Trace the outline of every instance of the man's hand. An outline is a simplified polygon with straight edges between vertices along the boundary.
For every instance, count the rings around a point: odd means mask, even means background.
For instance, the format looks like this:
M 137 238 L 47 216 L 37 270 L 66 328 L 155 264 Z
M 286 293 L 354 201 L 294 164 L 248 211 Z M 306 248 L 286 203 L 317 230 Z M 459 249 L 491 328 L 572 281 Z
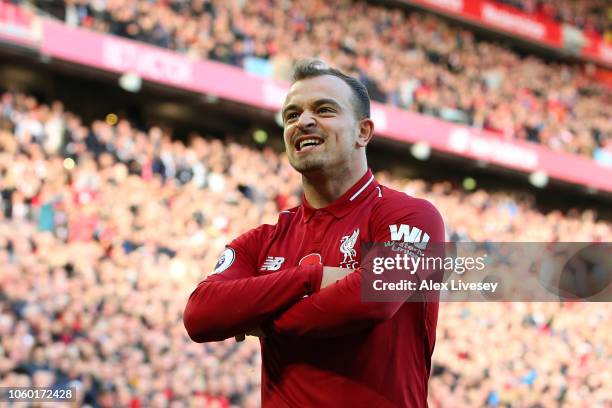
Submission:
M 249 331 L 244 334 L 236 336 L 235 337 L 236 342 L 240 342 L 244 341 L 246 336 L 252 336 L 261 338 L 265 338 L 265 334 L 261 328 L 259 327 Z
M 332 284 L 341 279 L 354 272 L 354 270 L 350 269 L 335 267 L 331 267 L 323 266 L 323 275 L 320 288 L 322 289 Z
M 331 267 L 323 266 L 323 275 L 320 288 L 322 289 L 333 284 L 334 283 L 339 280 L 354 272 L 354 270 L 350 269 L 335 267 Z M 263 338 L 265 337 L 265 333 L 262 331 L 260 327 L 258 327 L 252 330 L 251 330 L 246 333 L 241 335 L 235 336 L 236 342 L 241 342 L 245 340 L 246 336 L 253 336 Z

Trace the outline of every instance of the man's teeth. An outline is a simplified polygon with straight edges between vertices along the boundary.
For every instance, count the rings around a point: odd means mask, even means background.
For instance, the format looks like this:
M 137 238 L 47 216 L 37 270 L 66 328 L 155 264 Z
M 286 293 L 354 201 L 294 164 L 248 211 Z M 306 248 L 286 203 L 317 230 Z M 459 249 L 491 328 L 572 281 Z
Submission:
M 299 145 L 299 149 L 301 149 L 306 146 L 309 145 L 313 144 L 314 145 L 318 145 L 322 143 L 320 140 L 316 139 L 306 139 L 302 141 L 301 141 Z

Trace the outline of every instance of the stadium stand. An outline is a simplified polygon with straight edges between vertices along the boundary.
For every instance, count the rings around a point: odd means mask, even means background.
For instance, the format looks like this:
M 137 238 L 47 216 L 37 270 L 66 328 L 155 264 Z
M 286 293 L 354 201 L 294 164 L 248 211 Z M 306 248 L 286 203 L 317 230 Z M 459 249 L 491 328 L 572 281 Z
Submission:
M 430 14 L 392 9 L 361 2 L 344 1 L 329 3 L 320 1 L 302 0 L 290 3 L 279 1 L 231 2 L 199 0 L 191 2 L 177 1 L 160 2 L 111 0 L 107 1 L 84 0 L 59 2 L 33 1 L 38 6 L 70 25 L 86 27 L 186 53 L 195 58 L 206 58 L 241 67 L 265 75 L 286 79 L 291 65 L 302 55 L 316 55 L 359 78 L 366 84 L 373 99 L 401 108 L 495 132 L 506 138 L 515 138 L 541 143 L 555 150 L 598 158 L 612 156 L 612 112 L 610 108 L 610 88 L 595 81 L 590 66 L 545 61 L 532 55 L 524 56 L 502 45 L 476 39 L 472 32 L 453 26 Z M 584 8 L 569 0 L 555 3 L 517 1 L 513 3 L 529 10 L 549 10 L 552 6 L 560 16 L 583 16 L 575 11 L 586 11 L 585 21 L 601 26 L 604 16 L 591 11 L 601 9 L 601 1 L 590 1 Z
M 224 244 L 235 235 L 263 222 L 275 222 L 277 212 L 300 202 L 300 180 L 283 155 L 193 135 L 186 146 L 159 128 L 137 129 L 125 118 L 96 120 L 88 126 L 76 114 L 65 111 L 61 100 L 46 105 L 25 94 L 4 92 L 0 104 L 0 189 L 2 198 L 0 216 L 0 287 L 0 386 L 73 385 L 79 389 L 79 406 L 180 407 L 258 407 L 261 363 L 257 341 L 196 344 L 189 340 L 180 321 L 186 293 L 211 269 Z M 452 303 L 442 307 L 430 394 L 431 407 L 514 406 L 538 407 L 553 406 L 583 407 L 604 406 L 612 401 L 612 378 L 609 374 L 611 339 L 601 327 L 611 320 L 612 309 L 601 304 L 562 303 Z M 498 241 L 608 241 L 612 235 L 612 225 L 590 210 L 542 213 L 528 197 L 479 190 L 468 194 L 445 182 L 433 183 L 422 180 L 402 180 L 384 172 L 377 175 L 383 183 L 430 200 L 445 214 L 449 238 L 481 240 L 494 235 Z
M 568 0 L 557 1 L 543 0 L 497 0 L 498 3 L 506 4 L 531 15 L 541 16 L 553 19 L 559 22 L 573 25 L 588 33 L 594 32 L 605 37 L 608 41 L 612 40 L 612 7 L 608 1 L 604 0 L 588 0 L 584 1 Z

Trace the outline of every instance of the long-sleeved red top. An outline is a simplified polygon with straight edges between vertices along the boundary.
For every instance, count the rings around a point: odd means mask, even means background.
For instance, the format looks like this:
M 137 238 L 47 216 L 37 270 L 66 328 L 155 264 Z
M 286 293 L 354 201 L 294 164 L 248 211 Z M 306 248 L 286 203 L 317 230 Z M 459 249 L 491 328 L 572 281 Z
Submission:
M 262 382 L 262 406 L 270 407 L 427 407 L 427 385 L 435 339 L 438 305 L 434 302 L 363 302 L 361 298 L 362 273 L 356 272 L 321 290 L 322 265 L 358 269 L 361 261 L 360 242 L 390 242 L 399 226 L 404 225 L 412 232 L 411 239 L 421 246 L 444 241 L 444 226 L 441 216 L 432 204 L 380 185 L 369 170 L 354 186 L 328 207 L 314 210 L 305 200 L 301 206 L 281 212 L 276 225 L 263 225 L 240 236 L 227 246 L 212 274 L 199 284 L 190 297 L 184 315 L 184 323 L 191 338 L 198 342 L 222 340 L 261 326 L 266 328 L 266 337 L 261 339 L 263 365 Z

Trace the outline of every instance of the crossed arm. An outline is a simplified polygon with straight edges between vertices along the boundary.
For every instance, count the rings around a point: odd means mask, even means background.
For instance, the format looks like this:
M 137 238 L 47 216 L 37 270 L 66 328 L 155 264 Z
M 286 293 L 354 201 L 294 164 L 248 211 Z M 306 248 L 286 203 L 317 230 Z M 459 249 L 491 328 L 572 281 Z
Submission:
M 331 337 L 359 331 L 391 318 L 404 302 L 364 302 L 360 299 L 364 270 L 353 270 L 315 265 L 302 265 L 282 270 L 268 275 L 256 276 L 256 262 L 251 254 L 257 252 L 261 238 L 253 234 L 241 240 L 236 247 L 236 259 L 230 268 L 222 273 L 213 274 L 199 284 L 190 297 L 183 316 L 184 323 L 190 337 L 196 342 L 217 341 L 232 337 L 238 338 L 259 327 L 268 327 L 275 332 L 285 335 L 319 337 Z M 444 242 L 444 225 L 437 211 L 428 203 L 424 211 L 415 211 L 407 217 L 394 217 L 397 221 L 429 231 L 431 242 Z M 377 242 L 389 241 L 388 220 L 375 222 L 382 227 L 374 237 Z M 434 220 L 431 226 L 420 223 L 425 218 Z M 249 247 L 257 250 L 245 251 L 239 249 Z
M 402 302 L 361 302 L 361 291 L 362 271 L 314 265 L 290 268 L 268 275 L 231 280 L 222 280 L 214 275 L 201 283 L 191 295 L 184 313 L 184 323 L 191 338 L 196 342 L 217 341 L 232 337 L 242 341 L 245 334 L 260 335 L 259 327 L 266 327 L 280 334 L 297 336 L 326 337 L 342 335 L 365 329 L 392 317 Z
M 318 265 L 301 266 L 290 268 L 268 275 L 254 276 L 249 266 L 235 265 L 229 274 L 221 273 L 211 275 L 199 284 L 189 297 L 183 316 L 183 321 L 189 335 L 196 342 L 218 341 L 243 334 L 259 326 L 273 314 L 291 305 L 306 295 L 314 292 L 319 287 L 322 276 L 322 268 Z M 252 276 L 232 278 L 231 274 L 248 274 Z
M 217 341 L 234 336 L 238 338 L 258 327 L 274 315 L 298 302 L 306 295 L 311 295 L 353 271 L 346 269 L 322 267 L 319 264 L 289 268 L 269 275 L 238 278 L 233 279 L 222 274 L 214 274 L 199 284 L 190 296 L 183 317 L 184 324 L 190 337 L 196 342 Z M 234 274 L 241 266 L 233 269 Z

